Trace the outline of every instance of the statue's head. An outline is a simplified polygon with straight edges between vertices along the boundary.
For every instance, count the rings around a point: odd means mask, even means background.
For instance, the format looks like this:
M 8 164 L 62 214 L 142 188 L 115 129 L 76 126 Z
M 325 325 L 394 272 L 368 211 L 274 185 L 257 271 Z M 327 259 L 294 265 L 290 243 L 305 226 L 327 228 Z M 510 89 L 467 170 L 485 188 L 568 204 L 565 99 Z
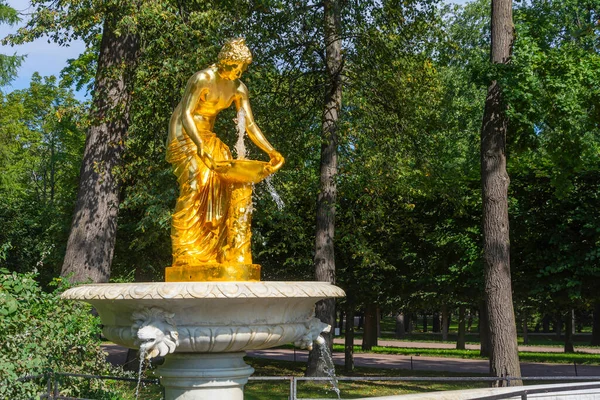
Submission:
M 220 75 L 228 79 L 238 79 L 252 61 L 252 55 L 245 43 L 245 38 L 229 39 L 224 45 L 218 55 L 217 65 Z

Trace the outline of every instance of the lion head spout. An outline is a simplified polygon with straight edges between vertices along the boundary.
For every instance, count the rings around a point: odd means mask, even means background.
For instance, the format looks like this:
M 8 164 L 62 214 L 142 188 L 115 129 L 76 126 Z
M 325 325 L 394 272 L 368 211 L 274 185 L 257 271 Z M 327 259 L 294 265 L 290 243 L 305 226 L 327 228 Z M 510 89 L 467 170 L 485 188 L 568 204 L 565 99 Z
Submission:
M 174 352 L 179 343 L 178 340 L 179 335 L 173 318 L 174 314 L 165 311 L 157 307 L 153 307 L 133 312 L 132 317 L 134 321 L 132 328 L 135 339 L 135 343 L 140 349 L 145 358 L 148 359 L 159 356 L 164 356 Z

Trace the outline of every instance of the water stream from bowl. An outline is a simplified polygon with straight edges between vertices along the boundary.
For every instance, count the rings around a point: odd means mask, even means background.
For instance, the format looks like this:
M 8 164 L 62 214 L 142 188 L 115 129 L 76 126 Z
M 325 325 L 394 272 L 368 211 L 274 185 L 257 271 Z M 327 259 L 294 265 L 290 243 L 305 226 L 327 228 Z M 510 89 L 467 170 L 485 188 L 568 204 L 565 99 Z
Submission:
M 322 356 L 326 366 L 326 370 L 325 371 L 331 382 L 332 389 L 337 395 L 338 399 L 341 399 L 340 394 L 339 384 L 337 378 L 335 374 L 335 368 L 331 352 L 325 340 L 318 340 L 317 342 Z
M 272 175 L 266 177 L 264 181 L 266 186 L 266 188 L 269 193 L 276 204 L 277 207 L 279 211 L 281 211 L 285 208 L 285 204 L 281 197 L 276 190 L 271 179 Z
M 237 115 L 237 118 L 235 119 L 238 136 L 238 138 L 234 148 L 236 152 L 236 156 L 238 160 L 242 160 L 247 158 L 247 150 L 245 145 L 244 138 L 246 130 L 246 125 L 245 112 L 243 108 L 239 108 Z
M 144 365 L 146 361 L 146 348 L 143 346 L 140 347 L 139 356 L 140 361 L 139 365 L 138 374 L 138 379 L 136 387 L 135 398 L 137 400 L 139 399 L 140 389 L 141 383 L 144 367 Z

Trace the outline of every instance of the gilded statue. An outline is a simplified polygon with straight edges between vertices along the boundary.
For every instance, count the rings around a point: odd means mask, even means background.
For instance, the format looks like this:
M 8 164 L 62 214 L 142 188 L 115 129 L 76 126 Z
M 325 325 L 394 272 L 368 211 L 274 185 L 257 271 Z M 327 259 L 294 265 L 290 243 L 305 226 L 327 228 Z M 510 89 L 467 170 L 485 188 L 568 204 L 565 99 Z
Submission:
M 173 265 L 166 268 L 165 281 L 237 281 L 260 280 L 260 266 L 252 263 L 250 246 L 252 201 L 252 185 L 281 168 L 285 159 L 269 142 L 255 123 L 249 101 L 248 89 L 239 79 L 252 61 L 252 56 L 243 38 L 227 41 L 219 53 L 217 63 L 195 73 L 188 81 L 181 101 L 175 109 L 170 120 L 167 147 L 167 160 L 173 165 L 180 191 L 172 221 Z M 270 162 L 243 160 L 243 154 L 234 160 L 229 147 L 216 136 L 213 129 L 218 114 L 234 104 L 238 113 L 238 124 L 256 146 L 269 155 Z

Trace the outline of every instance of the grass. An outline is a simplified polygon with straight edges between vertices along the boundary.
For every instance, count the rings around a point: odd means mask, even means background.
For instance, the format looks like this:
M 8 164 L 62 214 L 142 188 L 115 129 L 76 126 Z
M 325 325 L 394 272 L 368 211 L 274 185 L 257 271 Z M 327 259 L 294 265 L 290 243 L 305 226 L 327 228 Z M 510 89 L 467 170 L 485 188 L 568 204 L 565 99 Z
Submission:
M 395 328 L 395 317 L 385 316 L 381 319 L 381 329 L 382 333 L 381 338 L 387 340 L 395 340 L 425 342 L 441 342 L 441 333 L 431 331 L 433 324 L 433 318 L 429 315 L 428 322 L 428 326 L 429 332 L 422 332 L 418 329 L 423 326 L 421 317 L 415 325 L 415 331 L 402 339 L 397 339 L 394 334 Z M 564 331 L 562 336 L 558 336 L 554 333 L 535 333 L 533 323 L 531 323 L 529 327 L 528 345 L 535 346 L 553 346 L 560 347 L 564 346 Z M 590 347 L 591 334 L 591 327 L 584 326 L 581 333 L 576 333 L 573 337 L 575 346 L 583 346 Z M 474 318 L 472 326 L 472 332 L 466 332 L 466 342 L 472 344 L 480 344 L 479 337 L 477 332 L 478 320 Z M 454 318 L 449 327 L 448 342 L 456 342 L 457 336 L 458 326 Z M 523 346 L 523 341 L 522 332 L 519 332 L 518 343 Z M 360 330 L 357 333 L 357 337 L 361 337 Z
M 344 399 L 351 399 L 380 396 L 475 388 L 486 387 L 487 383 L 469 382 L 409 382 L 363 381 L 361 382 L 340 382 L 339 386 Z M 273 360 L 258 358 L 246 358 L 246 362 L 255 369 L 254 377 L 267 376 L 304 376 L 306 363 L 299 362 Z M 250 381 L 245 387 L 245 400 L 278 400 L 289 399 L 290 381 Z M 485 375 L 461 374 L 445 372 L 417 371 L 358 367 L 350 374 L 344 374 L 342 367 L 336 367 L 336 376 L 367 376 L 371 377 L 382 376 L 404 377 L 409 376 L 431 376 L 440 377 L 483 376 Z M 97 382 L 103 389 L 97 390 L 91 398 L 102 400 L 135 400 L 135 383 L 131 382 L 111 381 Z M 306 398 L 338 398 L 329 382 L 311 382 L 299 381 L 297 394 L 299 399 Z M 140 395 L 140 399 L 149 400 L 157 400 L 162 398 L 162 389 L 158 384 L 143 385 Z M 154 378 L 152 371 L 147 371 L 146 376 L 150 378 Z
M 370 352 L 380 354 L 391 354 L 413 356 L 446 357 L 453 358 L 482 359 L 488 359 L 480 356 L 478 350 L 435 349 L 425 348 L 410 348 L 374 346 Z M 575 353 L 519 352 L 520 361 L 529 362 L 564 363 L 591 364 L 600 364 L 600 355 L 595 354 Z M 345 346 L 334 344 L 334 351 L 343 352 Z M 355 353 L 363 353 L 361 346 L 354 346 Z
M 406 382 L 372 381 L 343 382 L 339 384 L 343 399 L 351 399 L 391 395 L 488 387 L 485 382 Z M 342 367 L 336 366 L 336 376 L 364 376 L 371 377 L 382 376 L 405 377 L 444 377 L 487 376 L 483 374 L 465 374 L 435 371 L 416 371 L 396 369 L 364 368 L 358 367 L 351 373 L 345 374 Z M 246 362 L 256 369 L 253 376 L 303 376 L 306 364 L 302 362 L 285 361 L 257 358 L 246 358 Z M 265 400 L 288 399 L 290 387 L 289 381 L 250 381 L 245 387 L 245 400 Z M 91 398 L 102 400 L 135 400 L 135 383 L 114 381 L 95 381 L 94 387 L 98 389 Z M 421 349 L 388 348 L 376 347 L 374 352 L 409 355 L 443 356 L 467 358 L 480 358 L 477 351 L 459 350 Z M 298 381 L 298 398 L 337 398 L 329 382 L 310 382 Z M 162 388 L 158 385 L 151 384 L 142 386 L 140 398 L 147 400 L 157 400 L 162 398 Z M 535 358 L 538 354 L 547 362 L 549 357 L 555 357 L 561 362 L 566 362 L 562 353 L 521 353 L 521 360 L 526 361 L 540 361 Z M 568 356 L 577 358 L 577 364 L 589 362 L 589 355 L 576 354 Z M 150 378 L 156 378 L 151 371 L 147 371 L 146 376 Z M 594 364 L 598 364 L 600 356 L 595 356 Z M 335 345 L 336 350 L 342 349 L 342 346 Z M 354 351 L 360 352 L 358 345 Z
M 347 382 L 341 381 L 339 386 L 344 399 L 428 392 L 435 391 L 453 390 L 486 387 L 486 383 L 468 382 L 389 382 L 379 381 Z M 245 360 L 256 369 L 254 376 L 304 376 L 305 363 L 286 361 L 278 361 L 256 358 L 248 358 Z M 279 382 L 279 383 L 255 381 L 247 383 L 245 391 L 245 399 L 252 400 L 264 400 L 287 399 L 289 395 L 289 382 Z M 443 372 L 415 371 L 357 367 L 353 373 L 346 375 L 340 367 L 336 369 L 336 376 L 393 376 L 397 377 L 416 376 L 473 376 L 473 374 L 468 375 Z M 298 398 L 337 398 L 336 394 L 332 391 L 330 382 L 321 382 L 315 383 L 298 381 Z

